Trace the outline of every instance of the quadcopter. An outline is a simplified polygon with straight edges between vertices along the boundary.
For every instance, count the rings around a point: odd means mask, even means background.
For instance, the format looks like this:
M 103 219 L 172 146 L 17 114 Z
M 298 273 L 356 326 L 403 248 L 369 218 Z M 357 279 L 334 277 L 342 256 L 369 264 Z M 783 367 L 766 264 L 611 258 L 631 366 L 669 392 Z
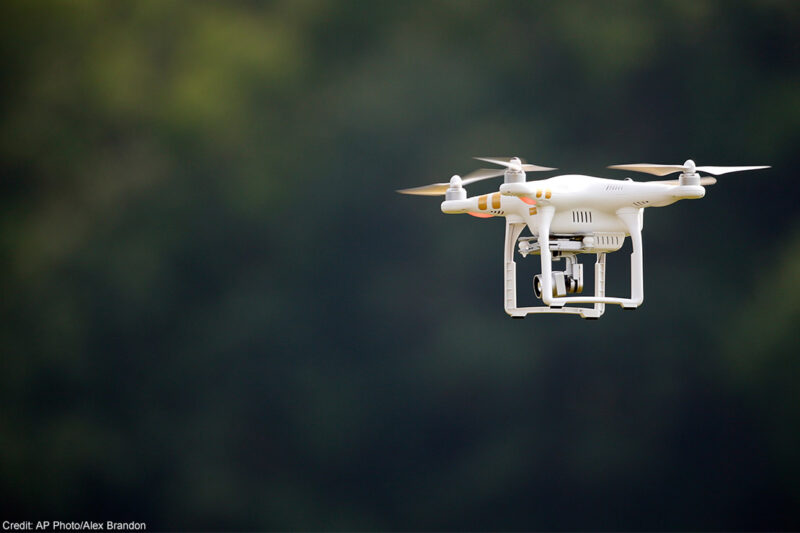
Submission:
M 614 165 L 607 168 L 647 173 L 658 176 L 681 172 L 677 180 L 638 182 L 631 179 L 619 180 L 572 174 L 526 182 L 526 172 L 552 171 L 557 169 L 529 164 L 519 158 L 474 158 L 499 165 L 505 169 L 479 169 L 463 177 L 454 175 L 449 182 L 399 190 L 403 194 L 445 197 L 440 209 L 447 214 L 467 214 L 480 218 L 505 217 L 504 272 L 504 311 L 514 319 L 534 313 L 576 314 L 585 319 L 597 319 L 604 314 L 606 304 L 616 304 L 627 310 L 637 309 L 644 301 L 642 233 L 644 208 L 666 206 L 685 199 L 699 199 L 705 196 L 705 186 L 717 183 L 714 177 L 701 177 L 698 172 L 717 175 L 740 171 L 770 168 L 766 166 L 697 166 L 691 159 L 681 165 L 641 164 Z M 630 288 L 630 297 L 610 297 L 605 294 L 606 254 L 620 250 L 628 236 L 632 242 Z M 533 277 L 533 293 L 545 305 L 533 307 L 517 307 L 517 280 L 514 256 L 515 245 L 522 256 L 541 255 L 541 273 Z M 500 176 L 505 178 L 498 192 L 470 197 L 464 187 L 471 183 Z M 584 287 L 583 265 L 576 258 L 581 254 L 594 254 L 594 295 L 581 295 Z M 564 271 L 553 271 L 553 262 L 563 260 Z M 520 237 L 526 225 L 532 236 Z M 574 304 L 592 304 L 588 306 L 566 307 Z

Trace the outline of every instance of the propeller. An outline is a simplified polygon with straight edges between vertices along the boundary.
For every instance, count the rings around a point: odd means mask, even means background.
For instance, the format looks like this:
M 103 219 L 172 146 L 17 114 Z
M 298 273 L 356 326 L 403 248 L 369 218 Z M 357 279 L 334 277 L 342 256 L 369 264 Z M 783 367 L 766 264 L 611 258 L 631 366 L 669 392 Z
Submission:
M 456 189 L 460 188 L 464 185 L 490 178 L 497 176 L 493 175 L 481 175 L 473 176 L 469 175 L 462 178 L 457 175 L 453 175 L 449 182 L 443 183 L 437 183 L 411 188 L 397 190 L 396 192 L 403 194 L 430 196 L 436 196 L 445 195 L 448 188 L 452 188 Z
M 508 158 L 502 157 L 475 157 L 474 159 L 488 162 L 507 167 L 509 169 L 513 171 L 523 171 L 527 172 L 538 171 L 546 171 L 555 170 L 555 168 L 545 167 L 526 163 L 525 161 L 517 157 Z M 482 170 L 489 170 L 487 169 L 479 169 Z
M 665 165 L 645 163 L 641 164 L 614 165 L 607 167 L 614 169 L 636 171 L 660 176 L 664 176 L 672 173 L 679 172 L 690 175 L 694 174 L 698 171 L 716 175 L 720 175 L 733 172 L 771 168 L 768 166 L 696 166 L 693 160 L 689 159 L 682 165 Z
M 397 190 L 398 193 L 412 195 L 435 196 L 445 195 L 448 189 L 459 189 L 468 184 L 505 175 L 506 169 L 477 169 L 462 177 L 455 175 L 447 183 L 437 183 L 411 188 Z M 529 164 L 517 157 L 509 158 L 498 157 L 486 158 L 475 157 L 476 159 L 493 163 L 503 166 L 514 172 L 543 171 L 555 170 L 556 169 Z
M 706 177 L 701 177 L 699 181 L 700 186 L 704 186 L 713 185 L 717 183 L 716 178 L 708 176 Z M 674 180 L 652 181 L 645 182 L 647 183 L 654 183 L 670 185 L 676 185 L 674 186 L 680 185 L 680 180 Z

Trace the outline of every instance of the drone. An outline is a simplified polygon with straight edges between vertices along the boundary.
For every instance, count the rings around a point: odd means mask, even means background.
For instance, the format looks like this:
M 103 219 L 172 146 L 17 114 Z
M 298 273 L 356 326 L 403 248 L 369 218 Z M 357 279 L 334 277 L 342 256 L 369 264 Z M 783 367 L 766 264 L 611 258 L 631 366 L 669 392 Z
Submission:
M 690 158 L 683 165 L 643 164 L 612 165 L 607 168 L 665 176 L 680 171 L 679 179 L 641 182 L 628 178 L 621 180 L 571 174 L 526 182 L 526 172 L 552 171 L 557 169 L 530 164 L 519 158 L 479 157 L 475 159 L 506 167 L 499 169 L 479 169 L 461 177 L 455 174 L 448 182 L 398 190 L 402 194 L 446 197 L 440 208 L 446 214 L 467 214 L 480 218 L 505 217 L 504 268 L 504 310 L 510 317 L 520 319 L 532 313 L 576 314 L 585 319 L 597 319 L 604 314 L 606 304 L 616 304 L 627 310 L 637 309 L 644 301 L 642 232 L 644 209 L 652 207 L 663 207 L 685 199 L 699 199 L 705 196 L 705 186 L 716 184 L 715 177 L 700 176 L 699 172 L 715 175 L 768 168 L 768 166 L 697 166 Z M 630 279 L 630 297 L 610 297 L 605 294 L 606 254 L 620 250 L 627 236 L 632 244 Z M 533 293 L 544 305 L 532 307 L 517 307 L 517 272 L 514 257 L 515 244 L 521 256 L 540 255 L 542 272 L 533 277 Z M 465 185 L 500 176 L 504 176 L 504 182 L 495 193 L 468 197 Z M 578 260 L 579 254 L 594 254 L 594 295 L 582 295 L 584 286 L 583 266 Z M 553 271 L 553 262 L 563 261 L 563 271 Z M 532 236 L 520 237 L 527 226 Z

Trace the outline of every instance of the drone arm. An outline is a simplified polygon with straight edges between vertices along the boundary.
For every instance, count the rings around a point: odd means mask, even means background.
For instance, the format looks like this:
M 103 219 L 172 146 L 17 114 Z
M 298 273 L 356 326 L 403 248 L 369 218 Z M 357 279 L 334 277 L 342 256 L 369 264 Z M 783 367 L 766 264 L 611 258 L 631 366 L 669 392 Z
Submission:
M 490 194 L 465 198 L 446 200 L 442 202 L 441 207 L 442 212 L 446 214 L 469 214 L 483 218 L 487 218 L 497 215 L 496 211 L 499 209 L 501 200 L 498 192 L 494 194 Z
M 476 203 L 473 197 L 468 199 L 446 200 L 441 203 L 441 211 L 446 214 L 461 214 L 470 212 L 475 210 Z

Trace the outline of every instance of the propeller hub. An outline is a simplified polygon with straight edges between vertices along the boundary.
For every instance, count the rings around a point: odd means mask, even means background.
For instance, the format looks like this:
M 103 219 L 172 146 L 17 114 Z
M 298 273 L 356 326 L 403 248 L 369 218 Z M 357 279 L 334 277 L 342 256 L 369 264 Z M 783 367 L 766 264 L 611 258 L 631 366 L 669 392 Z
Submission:
M 520 169 L 516 169 L 512 167 L 505 170 L 504 177 L 504 183 L 522 183 L 526 181 L 526 176 L 525 172 Z
M 453 175 L 450 180 L 448 189 L 446 190 L 445 197 L 445 201 L 456 200 L 462 200 L 466 199 L 467 192 L 462 186 L 462 181 L 461 177 L 457 175 Z
M 680 174 L 679 179 L 679 184 L 682 186 L 693 186 L 700 185 L 700 178 L 697 173 L 697 169 L 694 160 L 688 159 L 684 164 L 684 171 Z

